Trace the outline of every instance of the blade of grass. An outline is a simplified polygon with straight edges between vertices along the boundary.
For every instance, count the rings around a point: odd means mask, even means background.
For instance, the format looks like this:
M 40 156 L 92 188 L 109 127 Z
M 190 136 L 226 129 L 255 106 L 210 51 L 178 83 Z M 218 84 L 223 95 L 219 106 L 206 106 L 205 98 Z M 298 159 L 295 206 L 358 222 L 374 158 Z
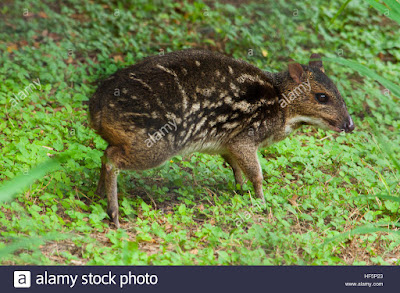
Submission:
M 385 152 L 393 163 L 396 169 L 400 171 L 400 162 L 395 158 L 393 148 L 394 150 L 394 146 L 381 135 L 378 130 L 374 122 L 369 119 L 368 118 L 368 122 L 370 126 L 373 130 L 376 138 L 383 151 Z
M 0 202 L 11 201 L 15 196 L 17 194 L 28 188 L 32 183 L 38 179 L 42 178 L 48 173 L 57 170 L 60 166 L 61 162 L 69 156 L 65 153 L 53 158 L 49 159 L 30 170 L 27 175 L 21 174 L 10 180 L 4 183 L 0 188 Z
M 11 254 L 15 252 L 16 250 L 21 249 L 26 249 L 30 247 L 32 247 L 33 251 L 35 246 L 37 247 L 47 241 L 70 239 L 72 238 L 72 235 L 63 234 L 59 233 L 47 233 L 49 234 L 39 237 L 22 237 L 18 239 L 4 247 L 0 249 L 0 260 L 6 256 Z
M 354 199 L 369 198 L 373 198 L 377 197 L 381 199 L 390 200 L 400 203 L 400 197 L 391 196 L 386 194 L 377 194 L 373 195 L 369 195 L 357 196 L 351 198 Z
M 392 82 L 380 76 L 376 73 L 370 69 L 354 61 L 341 58 L 331 58 L 323 57 L 322 59 L 325 61 L 331 62 L 335 62 L 353 69 L 361 74 L 369 77 L 377 81 L 387 88 L 388 89 L 396 96 L 400 98 L 400 86 L 399 86 Z M 399 108 L 395 102 L 385 97 L 396 109 Z
M 374 0 L 366 0 L 368 3 L 384 15 L 400 24 L 400 3 L 395 0 L 384 0 L 384 2 L 388 7 L 379 3 Z M 352 0 L 348 0 L 344 3 L 343 3 L 337 12 L 332 18 L 329 23 L 329 26 L 331 26 Z M 390 9 L 387 8 L 389 7 Z
M 383 1 L 392 9 L 390 10 L 385 6 L 373 0 L 366 0 L 368 3 L 380 12 L 389 18 L 395 21 L 400 24 L 400 13 L 398 12 L 398 8 L 400 11 L 400 4 L 394 1 L 387 0 Z
M 379 232 L 383 232 L 399 234 L 400 236 L 400 231 L 390 230 L 392 229 L 379 227 L 376 225 L 373 226 L 369 225 L 364 225 L 359 227 L 358 227 L 351 230 L 347 232 L 341 233 L 339 235 L 326 239 L 322 245 L 325 245 L 336 240 L 341 240 L 356 235 L 367 234 Z M 398 224 L 389 223 L 385 223 L 385 224 L 399 226 Z
M 395 0 L 384 0 L 384 1 L 386 4 L 387 5 L 393 10 L 397 13 L 400 14 L 400 3 Z
M 347 6 L 352 0 L 347 0 L 346 2 L 342 4 L 342 5 L 335 15 L 334 15 L 330 21 L 329 26 L 330 26 L 334 23 L 337 18 L 344 10 Z

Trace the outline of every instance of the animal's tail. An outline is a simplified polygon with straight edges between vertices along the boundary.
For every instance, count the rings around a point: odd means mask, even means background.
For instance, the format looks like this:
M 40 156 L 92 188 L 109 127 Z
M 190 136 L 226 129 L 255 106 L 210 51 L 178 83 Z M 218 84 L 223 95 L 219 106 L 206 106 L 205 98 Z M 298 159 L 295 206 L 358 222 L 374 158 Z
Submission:
M 101 120 L 102 106 L 101 99 L 96 92 L 89 100 L 89 106 L 90 126 L 99 133 L 101 130 Z

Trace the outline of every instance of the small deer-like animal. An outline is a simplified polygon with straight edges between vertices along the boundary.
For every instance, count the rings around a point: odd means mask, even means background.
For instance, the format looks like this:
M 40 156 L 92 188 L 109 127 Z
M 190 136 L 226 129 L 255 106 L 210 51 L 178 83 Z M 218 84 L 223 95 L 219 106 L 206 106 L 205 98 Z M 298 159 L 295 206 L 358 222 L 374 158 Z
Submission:
M 136 64 L 118 71 L 102 82 L 89 102 L 91 125 L 102 138 L 109 144 L 104 154 L 98 186 L 96 192 L 101 195 L 107 194 L 108 204 L 107 212 L 115 226 L 119 228 L 117 188 L 117 169 L 144 170 L 158 166 L 175 155 L 197 152 L 220 154 L 233 169 L 236 184 L 243 185 L 242 171 L 252 183 L 257 197 L 265 202 L 262 188 L 263 176 L 257 156 L 257 149 L 281 140 L 302 125 L 310 125 L 339 132 L 350 132 L 354 130 L 354 124 L 347 110 L 344 100 L 334 84 L 325 74 L 321 59 L 318 54 L 312 54 L 308 65 L 290 62 L 286 71 L 275 73 L 266 72 L 246 62 L 228 57 L 211 51 L 190 49 L 147 58 Z

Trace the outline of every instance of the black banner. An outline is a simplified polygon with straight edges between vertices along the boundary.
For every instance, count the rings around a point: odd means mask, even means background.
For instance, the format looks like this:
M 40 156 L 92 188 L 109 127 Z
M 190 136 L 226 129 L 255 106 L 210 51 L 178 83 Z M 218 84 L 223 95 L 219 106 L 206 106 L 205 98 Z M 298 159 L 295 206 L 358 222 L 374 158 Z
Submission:
M 265 267 L 244 266 L 224 267 L 212 267 L 188 266 L 169 267 L 147 266 L 119 266 L 101 267 L 97 266 L 87 267 L 63 266 L 2 266 L 0 270 L 0 278 L 3 285 L 0 288 L 0 292 L 113 292 L 255 292 L 300 292 L 323 292 L 338 292 L 345 291 L 358 292 L 367 288 L 375 292 L 399 292 L 400 267 L 370 267 L 351 267 L 347 266 L 327 267 L 316 266 L 304 267 L 295 266 Z

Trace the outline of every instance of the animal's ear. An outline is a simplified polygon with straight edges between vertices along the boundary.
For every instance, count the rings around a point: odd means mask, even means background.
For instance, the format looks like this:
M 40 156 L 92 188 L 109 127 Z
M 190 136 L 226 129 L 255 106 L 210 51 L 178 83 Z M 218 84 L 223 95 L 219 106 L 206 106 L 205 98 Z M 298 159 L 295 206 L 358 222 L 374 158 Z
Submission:
M 288 66 L 289 73 L 292 79 L 298 84 L 302 83 L 301 82 L 301 78 L 304 72 L 304 71 L 301 65 L 293 60 L 291 59 Z
M 321 57 L 319 54 L 313 53 L 310 58 L 309 65 L 311 67 L 318 68 L 320 71 L 325 72 L 322 62 Z

